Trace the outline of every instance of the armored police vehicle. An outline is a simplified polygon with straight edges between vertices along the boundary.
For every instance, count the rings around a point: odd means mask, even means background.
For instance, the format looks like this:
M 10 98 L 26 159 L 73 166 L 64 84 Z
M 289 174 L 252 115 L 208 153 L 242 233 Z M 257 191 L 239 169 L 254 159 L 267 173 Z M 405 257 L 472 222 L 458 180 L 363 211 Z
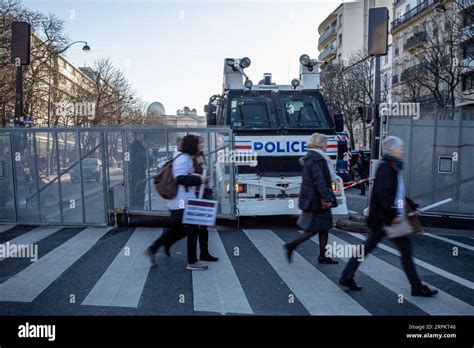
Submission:
M 232 189 L 236 205 L 237 216 L 280 215 L 299 214 L 298 203 L 302 169 L 299 159 L 307 153 L 306 141 L 313 132 L 326 133 L 329 137 L 327 152 L 336 167 L 338 156 L 338 142 L 336 132 L 343 132 L 343 119 L 341 114 L 332 118 L 324 101 L 320 86 L 318 62 L 303 54 L 300 58 L 300 77 L 291 81 L 291 85 L 278 85 L 273 82 L 271 74 L 264 74 L 264 78 L 255 86 L 244 71 L 251 63 L 249 58 L 236 59 L 227 57 L 224 62 L 223 94 L 212 96 L 205 108 L 208 125 L 226 125 L 232 128 L 232 139 L 224 139 L 224 146 L 232 149 L 235 158 L 246 158 L 251 160 L 237 162 L 235 179 L 236 183 L 235 187 L 218 187 L 219 194 L 228 195 Z M 339 205 L 333 209 L 333 214 L 348 214 L 342 183 L 333 186 Z M 215 180 L 220 183 L 226 180 Z

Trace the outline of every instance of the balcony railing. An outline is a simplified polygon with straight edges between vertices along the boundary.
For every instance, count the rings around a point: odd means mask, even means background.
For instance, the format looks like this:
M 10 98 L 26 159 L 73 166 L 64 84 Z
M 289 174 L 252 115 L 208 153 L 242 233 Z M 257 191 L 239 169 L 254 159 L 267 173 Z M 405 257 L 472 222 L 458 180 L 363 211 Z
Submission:
M 335 34 L 336 34 L 336 27 L 331 26 L 330 28 L 323 32 L 324 33 L 319 37 L 318 44 L 320 44 L 326 40 L 326 39 Z
M 393 75 L 392 78 L 392 85 L 397 84 L 399 82 L 399 78 L 398 73 L 397 75 Z
M 426 32 L 422 32 L 415 34 L 409 38 L 408 38 L 406 43 L 404 46 L 404 50 L 409 50 L 414 48 L 425 42 L 427 37 Z
M 317 60 L 324 61 L 329 57 L 332 55 L 336 55 L 337 49 L 336 47 L 329 47 L 327 48 L 321 52 Z
M 415 17 L 429 8 L 433 5 L 436 0 L 424 0 L 424 1 L 400 17 L 396 19 L 392 22 L 392 30 L 398 27 L 404 23 Z
M 422 68 L 422 64 L 417 64 L 402 71 L 400 78 L 400 82 L 403 81 L 407 80 L 416 76 L 417 75 L 418 75 Z

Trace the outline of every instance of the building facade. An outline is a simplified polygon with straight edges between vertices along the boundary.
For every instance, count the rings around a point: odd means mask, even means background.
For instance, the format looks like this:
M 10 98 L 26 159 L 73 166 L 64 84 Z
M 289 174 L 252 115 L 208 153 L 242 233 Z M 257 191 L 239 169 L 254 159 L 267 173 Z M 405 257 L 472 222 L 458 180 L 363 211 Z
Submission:
M 431 89 L 422 86 L 416 79 L 423 70 L 423 60 L 418 59 L 429 46 L 433 47 L 434 37 L 439 35 L 444 41 L 442 32 L 448 32 L 454 39 L 439 43 L 440 50 L 450 51 L 440 60 L 440 64 L 449 65 L 452 61 L 461 69 L 447 68 L 445 73 L 452 74 L 454 79 L 459 81 L 455 91 L 455 106 L 474 105 L 474 68 L 473 64 L 474 50 L 474 28 L 473 24 L 474 12 L 474 0 L 449 0 L 445 1 L 433 0 L 395 0 L 394 5 L 395 18 L 391 24 L 391 32 L 393 39 L 393 49 L 392 88 L 395 102 L 420 102 L 423 107 L 430 107 L 439 104 L 442 98 L 448 99 L 451 87 L 442 80 L 439 84 L 439 97 L 435 98 Z

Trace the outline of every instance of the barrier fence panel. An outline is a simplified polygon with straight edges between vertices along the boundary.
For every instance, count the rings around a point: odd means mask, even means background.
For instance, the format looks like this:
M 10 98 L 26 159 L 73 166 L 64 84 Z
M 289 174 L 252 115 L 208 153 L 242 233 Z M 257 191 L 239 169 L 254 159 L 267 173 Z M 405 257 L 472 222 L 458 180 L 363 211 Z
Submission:
M 14 181 L 12 164 L 13 162 L 10 137 L 12 133 L 8 132 L 0 132 L 0 221 L 16 221 L 16 215 L 14 191 Z
M 474 160 L 474 109 L 459 109 L 454 112 L 450 110 L 421 110 L 419 118 L 396 116 L 389 116 L 387 126 L 388 134 L 401 137 L 406 143 L 406 167 L 403 173 L 409 196 L 422 206 L 428 205 L 446 198 L 454 198 L 452 202 L 434 209 L 430 213 L 451 215 L 474 216 Z
M 120 209 L 133 213 L 160 215 L 168 215 L 167 202 L 159 196 L 154 187 L 153 179 L 157 172 L 176 151 L 182 138 L 188 133 L 200 135 L 204 141 L 204 152 L 209 165 L 208 174 L 211 178 L 209 186 L 213 191 L 214 199 L 219 201 L 219 216 L 229 218 L 235 217 L 234 190 L 229 189 L 235 186 L 233 163 L 227 163 L 219 157 L 218 150 L 224 148 L 224 139 L 231 139 L 229 128 L 170 128 L 166 127 L 146 128 L 133 127 L 129 128 L 56 128 L 0 129 L 0 222 L 14 222 L 32 224 L 97 225 L 108 224 L 108 214 Z
M 234 218 L 234 204 L 230 203 L 233 198 L 233 194 L 227 190 L 233 186 L 235 181 L 230 168 L 234 167 L 232 163 L 219 163 L 218 149 L 223 147 L 223 137 L 230 138 L 230 128 L 193 128 L 187 127 L 179 128 L 161 128 L 128 128 L 125 135 L 126 152 L 124 158 L 125 178 L 127 190 L 125 196 L 126 206 L 130 212 L 160 215 L 168 215 L 167 203 L 155 190 L 153 180 L 159 169 L 169 160 L 178 149 L 182 138 L 188 133 L 196 134 L 202 137 L 204 142 L 204 148 L 210 181 L 208 185 L 213 191 L 213 198 L 219 201 L 218 217 Z

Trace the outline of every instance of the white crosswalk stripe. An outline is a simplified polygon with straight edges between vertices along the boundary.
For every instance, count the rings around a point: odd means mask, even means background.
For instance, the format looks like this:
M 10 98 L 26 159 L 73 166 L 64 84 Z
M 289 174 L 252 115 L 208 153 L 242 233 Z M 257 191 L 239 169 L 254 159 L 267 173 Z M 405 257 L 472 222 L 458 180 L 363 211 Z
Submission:
M 61 229 L 61 227 L 54 226 L 50 227 L 46 226 L 41 226 L 8 241 L 9 245 L 14 245 L 18 247 L 19 253 L 21 249 L 33 244 L 37 243 L 43 239 L 55 233 Z M 2 261 L 6 258 L 0 256 L 0 261 Z
M 243 231 L 254 244 L 305 307 L 311 315 L 370 315 L 370 313 L 356 301 L 347 294 L 339 287 L 297 253 L 294 253 L 293 264 L 288 264 L 283 252 L 283 246 L 284 242 L 270 230 L 244 230 Z
M 268 229 L 247 229 L 235 231 L 219 231 L 209 228 L 209 251 L 219 258 L 219 262 L 208 262 L 209 270 L 200 272 L 189 272 L 182 267 L 182 275 L 172 279 L 181 279 L 192 292 L 192 309 L 195 313 L 252 314 L 263 312 L 272 314 L 272 308 L 262 308 L 269 305 L 264 302 L 256 304 L 255 289 L 246 289 L 252 279 L 252 288 L 255 284 L 254 278 L 248 278 L 242 263 L 235 263 L 229 247 L 222 237 L 222 233 L 237 233 L 252 248 L 248 251 L 256 257 L 265 259 L 271 267 L 266 266 L 272 273 L 272 281 L 279 280 L 278 286 L 286 286 L 300 303 L 300 311 L 306 310 L 310 315 L 371 315 L 370 311 L 349 291 L 340 287 L 333 273 L 320 269 L 295 251 L 291 265 L 287 262 L 283 248 L 282 231 L 275 232 Z M 136 228 L 122 248 L 118 245 L 111 264 L 104 265 L 102 274 L 93 279 L 84 291 L 83 306 L 117 307 L 137 309 L 143 301 L 144 291 L 150 270 L 149 262 L 143 251 L 160 235 L 162 228 Z M 90 227 L 81 231 L 28 266 L 0 284 L 0 301 L 19 302 L 32 302 L 69 268 L 86 254 L 111 228 Z M 400 265 L 393 265 L 374 255 L 370 255 L 360 266 L 359 270 L 384 288 L 396 294 L 402 294 L 405 301 L 432 315 L 474 315 L 474 310 L 466 296 L 462 300 L 442 290 L 433 298 L 411 297 L 409 284 Z M 51 227 L 43 226 L 24 233 L 8 241 L 17 244 L 34 244 L 59 231 L 61 227 Z M 444 278 L 443 281 L 472 288 L 472 282 L 422 260 L 414 259 L 418 265 Z M 329 243 L 335 242 L 343 246 L 351 244 L 343 239 L 331 233 Z M 379 243 L 378 247 L 398 257 L 398 250 Z M 186 243 L 182 243 L 180 247 L 179 253 L 185 253 Z M 258 268 L 259 264 L 249 264 L 248 267 Z M 159 269 L 166 275 L 167 266 Z M 311 240 L 318 243 L 318 239 L 315 235 Z M 360 235 L 350 234 L 362 240 Z M 109 243 L 109 239 L 104 239 L 104 243 Z M 449 241 L 440 240 L 450 245 Z M 179 262 L 171 258 L 171 262 Z M 270 288 L 267 296 L 271 296 Z
M 427 269 L 434 273 L 451 280 L 470 289 L 474 289 L 474 283 L 468 280 L 453 274 L 414 257 L 413 259 L 415 264 Z M 378 247 L 384 250 L 397 256 L 400 256 L 400 252 L 397 250 L 382 243 L 378 243 Z M 355 233 L 348 233 L 351 235 L 361 240 L 365 240 L 365 237 Z
M 82 231 L 26 268 L 0 285 L 0 301 L 27 302 L 31 302 L 62 274 L 66 270 L 82 256 L 95 245 L 95 243 L 111 228 L 102 228 L 90 227 Z
M 469 250 L 474 251 L 474 246 L 468 245 L 454 240 L 437 235 L 430 233 L 425 232 L 423 235 L 449 243 Z
M 376 281 L 397 294 L 402 294 L 405 300 L 414 304 L 427 313 L 433 315 L 474 315 L 474 307 L 441 290 L 437 295 L 431 298 L 423 298 L 411 296 L 411 289 L 404 272 L 400 269 L 384 261 L 373 255 L 369 255 L 359 266 L 359 270 L 363 272 Z M 331 244 L 335 242 L 343 246 L 350 244 L 342 239 L 330 234 L 328 243 Z M 311 239 L 317 243 L 317 238 L 313 237 Z M 429 286 L 434 287 L 430 283 L 423 282 Z M 348 260 L 347 256 L 344 260 Z
M 145 228 L 137 228 L 125 245 L 82 303 L 82 305 L 108 306 L 127 307 L 137 307 L 143 290 L 150 267 L 148 259 L 144 252 L 145 248 L 152 244 L 153 241 L 158 238 L 161 233 L 161 229 Z
M 209 229 L 209 250 L 212 250 L 213 255 L 219 258 L 218 262 L 209 263 L 209 269 L 205 271 L 192 272 L 193 282 L 194 304 L 194 311 L 225 313 L 232 313 L 253 314 L 253 311 L 244 292 L 218 233 L 215 229 Z

